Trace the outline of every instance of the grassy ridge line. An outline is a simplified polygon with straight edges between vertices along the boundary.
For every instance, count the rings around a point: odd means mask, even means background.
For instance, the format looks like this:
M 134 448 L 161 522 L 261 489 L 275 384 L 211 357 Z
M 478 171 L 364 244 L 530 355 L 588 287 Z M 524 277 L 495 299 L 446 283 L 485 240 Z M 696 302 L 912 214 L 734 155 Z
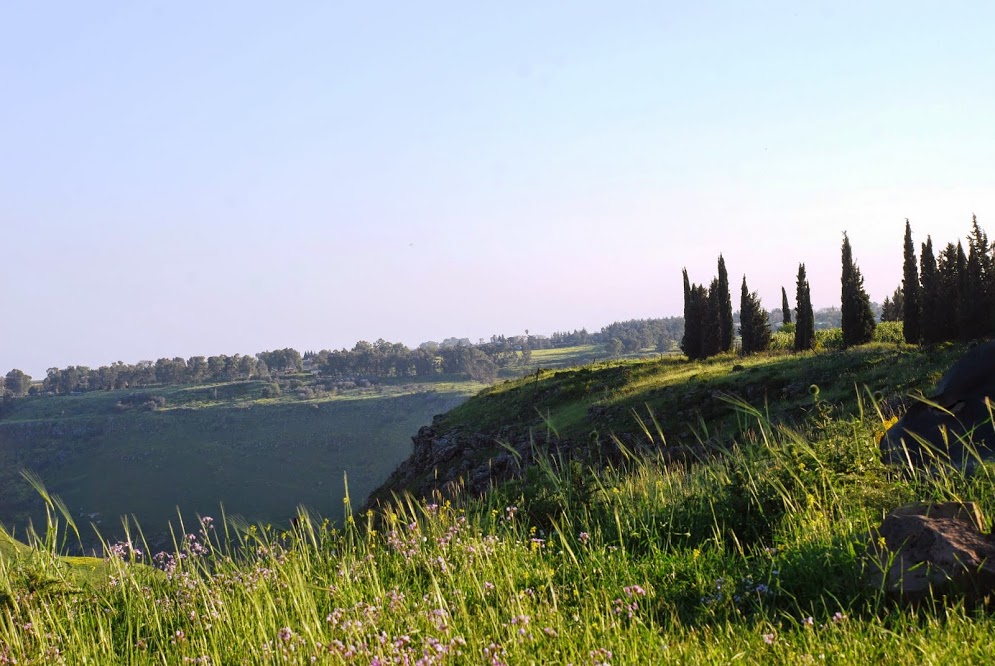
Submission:
M 497 384 L 444 416 L 441 427 L 496 431 L 502 428 L 524 429 L 549 424 L 564 438 L 588 437 L 592 430 L 625 432 L 637 429 L 632 412 L 646 416 L 646 406 L 668 425 L 664 434 L 689 435 L 688 426 L 697 422 L 699 414 L 714 426 L 728 410 L 717 394 L 729 393 L 769 402 L 778 418 L 812 403 L 810 385 L 818 385 L 821 400 L 856 407 L 854 385 L 864 386 L 893 398 L 931 389 L 945 368 L 964 351 L 962 345 L 947 345 L 927 352 L 902 345 L 875 344 L 845 353 L 772 354 L 741 358 L 729 354 L 691 363 L 681 357 L 667 356 L 661 359 L 604 362 L 576 369 L 547 372 Z
M 844 352 L 794 354 L 772 353 L 742 358 L 729 354 L 694 363 L 672 355 L 642 360 L 602 362 L 578 368 L 547 371 L 492 386 L 435 421 L 429 441 L 421 442 L 412 456 L 371 497 L 372 504 L 389 500 L 391 493 L 408 491 L 424 497 L 447 486 L 450 479 L 460 477 L 477 491 L 489 479 L 505 479 L 516 473 L 518 466 L 502 464 L 510 444 L 527 460 L 533 438 L 545 443 L 554 439 L 582 457 L 598 460 L 601 452 L 615 450 L 614 437 L 628 446 L 692 447 L 702 442 L 722 448 L 731 442 L 740 418 L 728 405 L 727 396 L 738 396 L 764 408 L 769 417 L 781 422 L 803 421 L 828 406 L 841 408 L 841 415 L 857 414 L 872 396 L 888 411 L 901 410 L 915 392 L 929 393 L 942 373 L 964 351 L 964 345 L 948 345 L 926 350 L 899 344 L 876 343 Z M 458 455 L 448 455 L 455 446 Z

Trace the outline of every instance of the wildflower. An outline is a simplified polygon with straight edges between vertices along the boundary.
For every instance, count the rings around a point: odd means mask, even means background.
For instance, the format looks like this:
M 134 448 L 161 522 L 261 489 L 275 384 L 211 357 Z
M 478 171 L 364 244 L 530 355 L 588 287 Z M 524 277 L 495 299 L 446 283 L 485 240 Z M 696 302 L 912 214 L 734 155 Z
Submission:
M 776 636 L 774 633 L 766 633 L 762 635 L 762 638 L 767 645 L 771 645 L 775 642 Z
M 814 618 L 810 616 L 805 618 L 802 621 L 803 625 L 808 626 L 814 626 Z
M 840 611 L 837 611 L 832 618 L 833 623 L 839 623 L 845 621 L 848 617 Z
M 612 652 L 605 648 L 598 648 L 589 652 L 589 655 L 593 663 L 599 666 L 609 666 L 613 656 Z
M 589 541 L 590 537 L 589 533 L 585 531 L 581 531 L 579 535 L 579 540 L 582 545 L 587 545 L 588 541 Z
M 646 590 L 639 585 L 632 585 L 624 587 L 624 591 L 626 595 L 631 598 L 635 596 L 646 596 Z
M 291 640 L 293 636 L 293 631 L 288 627 L 284 627 L 279 630 L 278 636 L 282 641 L 287 642 Z

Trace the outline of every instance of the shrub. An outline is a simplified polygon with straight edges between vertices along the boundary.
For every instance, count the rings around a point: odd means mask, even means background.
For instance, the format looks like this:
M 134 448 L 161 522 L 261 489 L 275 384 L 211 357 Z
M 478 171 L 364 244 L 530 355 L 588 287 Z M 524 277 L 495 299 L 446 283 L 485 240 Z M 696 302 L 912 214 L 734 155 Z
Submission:
M 782 329 L 776 332 L 771 334 L 771 341 L 769 349 L 773 351 L 793 351 L 794 337 L 793 332 L 786 332 Z
M 904 342 L 903 321 L 889 321 L 887 322 L 880 322 L 875 329 L 873 341 L 878 342 L 899 344 Z
M 823 329 L 815 331 L 816 341 L 816 350 L 840 350 L 844 349 L 842 332 L 842 328 L 831 328 L 829 329 Z

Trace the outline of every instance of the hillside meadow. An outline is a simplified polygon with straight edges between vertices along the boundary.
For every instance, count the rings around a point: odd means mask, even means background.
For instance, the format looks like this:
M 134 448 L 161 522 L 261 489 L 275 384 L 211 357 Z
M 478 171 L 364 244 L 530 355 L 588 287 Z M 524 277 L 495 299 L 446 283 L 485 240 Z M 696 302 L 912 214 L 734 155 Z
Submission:
M 606 394 L 600 387 L 590 395 L 624 406 L 665 389 L 681 400 L 703 380 L 723 383 L 725 417 L 713 428 L 706 413 L 698 422 L 725 438 L 726 453 L 693 463 L 667 462 L 662 440 L 632 451 L 621 463 L 589 468 L 554 455 L 540 456 L 524 477 L 477 498 L 459 494 L 448 499 L 397 497 L 390 507 L 332 524 L 304 513 L 285 531 L 207 516 L 188 522 L 171 550 L 152 553 L 138 536 L 108 548 L 107 575 L 81 575 L 79 563 L 55 557 L 59 538 L 3 551 L 0 568 L 0 661 L 23 663 L 633 664 L 638 663 L 980 663 L 993 659 L 991 615 L 956 598 L 933 600 L 917 608 L 904 608 L 864 582 L 862 558 L 867 533 L 891 507 L 914 500 L 974 500 L 990 516 L 995 509 L 992 467 L 984 463 L 971 477 L 951 468 L 933 476 L 880 465 L 877 440 L 888 422 L 878 410 L 889 397 L 916 385 L 926 390 L 961 347 L 925 351 L 871 346 L 837 354 L 716 359 L 700 365 L 668 359 L 579 368 L 558 377 L 561 386 L 630 373 Z M 753 401 L 732 396 L 750 372 L 790 377 L 835 377 L 852 389 L 804 390 L 805 409 L 779 408 L 779 388 Z M 474 412 L 499 412 L 485 392 L 445 417 L 468 422 Z M 53 504 L 50 521 L 65 533 L 66 519 Z M 511 401 L 515 383 L 491 391 Z M 862 398 L 865 379 L 876 385 Z

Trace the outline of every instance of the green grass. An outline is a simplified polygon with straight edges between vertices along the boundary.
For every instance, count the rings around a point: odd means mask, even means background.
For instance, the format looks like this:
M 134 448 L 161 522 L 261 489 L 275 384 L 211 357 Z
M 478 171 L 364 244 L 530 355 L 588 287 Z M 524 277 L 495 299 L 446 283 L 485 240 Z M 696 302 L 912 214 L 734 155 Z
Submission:
M 995 619 L 952 598 L 905 609 L 862 583 L 863 535 L 890 507 L 912 500 L 971 499 L 990 515 L 995 509 L 992 468 L 985 466 L 970 478 L 950 469 L 932 477 L 895 474 L 879 465 L 875 433 L 882 425 L 869 408 L 862 416 L 828 404 L 785 427 L 743 402 L 725 402 L 737 423 L 728 454 L 695 466 L 667 465 L 652 453 L 630 459 L 624 466 L 594 470 L 556 459 L 545 459 L 522 479 L 479 499 L 461 497 L 438 506 L 402 499 L 381 517 L 359 516 L 339 530 L 304 517 L 288 532 L 221 523 L 187 525 L 189 536 L 159 562 L 160 577 L 127 556 L 107 559 L 108 577 L 55 593 L 25 590 L 25 577 L 14 575 L 6 555 L 0 563 L 0 658 L 25 663 L 248 663 L 364 663 L 496 664 L 873 663 L 905 664 L 988 663 L 995 655 L 990 638 Z
M 122 536 L 121 515 L 138 519 L 149 541 L 161 547 L 173 543 L 168 522 L 176 523 L 178 512 L 192 521 L 196 515 L 217 515 L 222 508 L 249 521 L 287 525 L 301 503 L 326 516 L 341 519 L 345 474 L 354 497 L 366 497 L 411 451 L 410 437 L 433 416 L 457 405 L 483 385 L 446 380 L 432 383 L 395 382 L 302 400 L 286 390 L 279 398 L 261 398 L 266 383 L 256 382 L 104 392 L 23 400 L 0 423 L 0 521 L 22 538 L 28 519 L 44 522 L 37 497 L 18 472 L 25 468 L 37 473 L 53 493 L 62 496 L 81 529 L 87 549 L 100 545 L 90 523 L 107 539 Z M 157 411 L 119 410 L 114 406 L 134 394 L 164 396 L 167 404 Z
M 570 370 L 549 371 L 499 383 L 483 391 L 480 396 L 448 413 L 443 426 L 486 432 L 509 427 L 520 431 L 545 428 L 552 423 L 562 438 L 587 440 L 593 432 L 605 440 L 612 433 L 639 431 L 634 415 L 649 421 L 651 412 L 658 420 L 669 443 L 695 440 L 699 423 L 704 420 L 715 433 L 734 424 L 722 396 L 729 394 L 738 395 L 758 404 L 766 404 L 777 419 L 803 418 L 812 408 L 811 385 L 817 385 L 822 401 L 856 410 L 855 387 L 879 393 L 896 404 L 915 391 L 929 391 L 945 368 L 963 351 L 963 346 L 951 345 L 924 352 L 903 345 L 874 344 L 844 353 L 771 354 L 744 358 L 728 355 L 693 363 L 673 354 L 651 359 L 605 361 Z
M 654 358 L 659 358 L 662 354 L 652 349 L 646 349 L 631 353 L 625 354 L 618 358 L 613 358 L 603 345 L 588 344 L 557 348 L 533 350 L 528 366 L 518 365 L 502 369 L 498 376 L 502 379 L 512 379 L 535 373 L 536 369 L 562 369 L 595 363 L 599 361 Z

